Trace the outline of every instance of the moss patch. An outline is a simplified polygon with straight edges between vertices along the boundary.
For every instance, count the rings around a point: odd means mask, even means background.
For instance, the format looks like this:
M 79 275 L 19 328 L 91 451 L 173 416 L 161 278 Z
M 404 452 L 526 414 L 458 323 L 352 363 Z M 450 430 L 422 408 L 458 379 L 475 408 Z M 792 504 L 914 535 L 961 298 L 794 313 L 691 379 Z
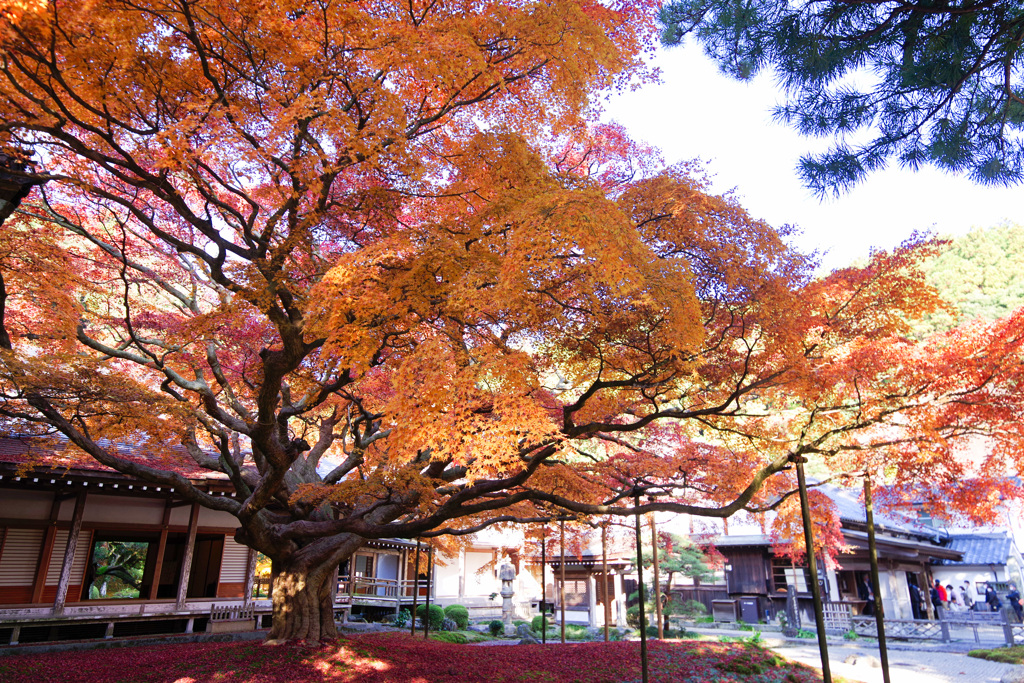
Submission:
M 1024 646 L 1014 646 L 1001 648 L 982 650 L 973 650 L 968 653 L 968 656 L 997 662 L 1013 664 L 1024 664 Z

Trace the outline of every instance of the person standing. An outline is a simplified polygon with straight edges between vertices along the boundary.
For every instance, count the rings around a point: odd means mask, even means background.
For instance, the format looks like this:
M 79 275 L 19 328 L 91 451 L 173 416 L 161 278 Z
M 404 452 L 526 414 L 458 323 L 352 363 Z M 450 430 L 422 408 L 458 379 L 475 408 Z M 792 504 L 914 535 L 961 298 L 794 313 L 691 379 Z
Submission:
M 922 607 L 921 592 L 916 583 L 908 583 L 912 613 L 914 619 L 918 620 L 923 618 L 922 613 Z
M 1006 596 L 1007 599 L 1016 616 L 1018 622 L 1024 621 L 1024 608 L 1021 603 L 1021 596 L 1017 589 L 1015 583 L 1010 583 L 1010 590 Z
M 961 599 L 966 610 L 971 610 L 974 608 L 973 589 L 969 581 L 965 580 L 959 590 Z
M 874 596 L 867 575 L 862 575 L 858 588 L 858 595 L 859 599 L 865 601 L 865 603 L 862 614 L 866 616 L 874 616 Z
M 985 601 L 991 612 L 997 612 L 1001 609 L 1002 605 L 994 588 L 989 582 L 986 584 Z
M 948 601 L 948 609 L 951 611 L 962 611 L 964 608 L 956 593 L 952 584 L 947 584 L 945 588 Z
M 930 599 L 935 611 L 935 615 L 936 619 L 941 619 L 941 615 L 942 601 L 940 595 L 941 586 L 939 581 L 935 580 L 934 584 L 930 587 Z

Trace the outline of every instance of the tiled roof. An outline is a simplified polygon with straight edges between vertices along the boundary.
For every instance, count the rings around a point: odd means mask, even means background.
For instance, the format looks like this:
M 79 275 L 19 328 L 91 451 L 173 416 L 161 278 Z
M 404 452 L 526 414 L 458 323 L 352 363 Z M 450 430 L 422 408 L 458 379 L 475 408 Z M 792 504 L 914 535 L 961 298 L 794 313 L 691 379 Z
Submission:
M 866 511 L 861 491 L 834 486 L 824 485 L 819 488 L 835 503 L 841 520 L 856 523 L 866 523 Z M 938 535 L 944 537 L 946 533 L 921 524 L 908 514 L 895 510 L 880 510 L 876 503 L 873 513 L 874 522 L 876 526 L 887 530 L 914 534 L 931 537 Z
M 0 436 L 0 463 L 64 470 L 81 470 L 97 472 L 115 472 L 109 468 L 81 452 L 71 448 L 67 439 L 57 436 L 40 437 L 34 436 Z M 140 464 L 175 472 L 191 479 L 227 479 L 226 475 L 199 467 L 181 446 L 112 444 L 108 442 L 100 442 L 104 447 L 114 449 L 118 457 Z
M 942 564 L 969 565 L 1001 565 L 1005 564 L 1010 553 L 1011 547 L 1011 540 L 1006 534 L 965 534 L 963 535 L 951 535 L 949 548 L 963 552 L 963 559 L 957 562 L 947 560 Z

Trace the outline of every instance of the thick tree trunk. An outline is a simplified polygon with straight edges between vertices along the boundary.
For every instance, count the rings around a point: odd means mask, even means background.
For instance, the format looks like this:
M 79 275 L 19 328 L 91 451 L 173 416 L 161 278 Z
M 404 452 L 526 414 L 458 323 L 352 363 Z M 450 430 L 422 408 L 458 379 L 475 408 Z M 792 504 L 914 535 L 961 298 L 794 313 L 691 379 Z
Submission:
M 267 642 L 279 642 L 295 640 L 316 641 L 337 638 L 337 632 L 334 621 L 331 585 L 337 563 L 326 562 L 311 567 L 299 560 L 285 563 L 275 563 L 272 585 L 273 623 Z
M 349 557 L 367 541 L 350 533 L 336 536 L 318 539 L 301 548 L 290 547 L 277 556 L 268 552 L 272 559 L 272 627 L 267 639 L 269 643 L 299 640 L 317 642 L 336 638 L 338 634 L 334 621 L 332 584 L 335 580 L 335 573 L 340 563 Z

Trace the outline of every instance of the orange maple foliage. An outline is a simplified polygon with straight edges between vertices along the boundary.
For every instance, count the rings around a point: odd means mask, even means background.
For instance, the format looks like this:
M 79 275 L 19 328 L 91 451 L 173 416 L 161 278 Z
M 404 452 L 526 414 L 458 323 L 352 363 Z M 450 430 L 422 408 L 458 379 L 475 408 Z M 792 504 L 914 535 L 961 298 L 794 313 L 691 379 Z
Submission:
M 809 283 L 809 260 L 786 247 L 786 234 L 748 216 L 732 197 L 712 197 L 690 165 L 659 170 L 657 158 L 614 127 L 594 127 L 588 103 L 601 90 L 645 77 L 641 58 L 655 36 L 650 2 L 340 2 L 327 1 L 56 2 L 0 4 L 0 143 L 35 151 L 34 180 L 47 181 L 0 230 L 0 270 L 8 343 L 0 353 L 0 411 L 14 430 L 59 432 L 79 451 L 62 453 L 168 486 L 187 499 L 237 516 L 237 538 L 275 560 L 273 638 L 315 639 L 334 632 L 329 585 L 335 567 L 369 538 L 437 536 L 556 513 L 628 515 L 633 494 L 644 493 L 643 511 L 664 509 L 716 516 L 772 506 L 791 488 L 789 458 L 814 453 L 837 461 L 870 451 L 908 471 L 953 437 L 987 428 L 1017 409 L 1010 392 L 999 412 L 972 399 L 994 374 L 993 358 L 1015 358 L 1018 341 L 1006 328 L 926 347 L 906 339 L 906 319 L 935 305 L 934 296 L 915 284 L 911 251 L 879 256 L 870 266 Z M 210 495 L 197 482 L 197 469 L 229 478 L 238 498 Z M 951 375 L 939 366 L 972 344 L 976 367 L 958 360 Z

